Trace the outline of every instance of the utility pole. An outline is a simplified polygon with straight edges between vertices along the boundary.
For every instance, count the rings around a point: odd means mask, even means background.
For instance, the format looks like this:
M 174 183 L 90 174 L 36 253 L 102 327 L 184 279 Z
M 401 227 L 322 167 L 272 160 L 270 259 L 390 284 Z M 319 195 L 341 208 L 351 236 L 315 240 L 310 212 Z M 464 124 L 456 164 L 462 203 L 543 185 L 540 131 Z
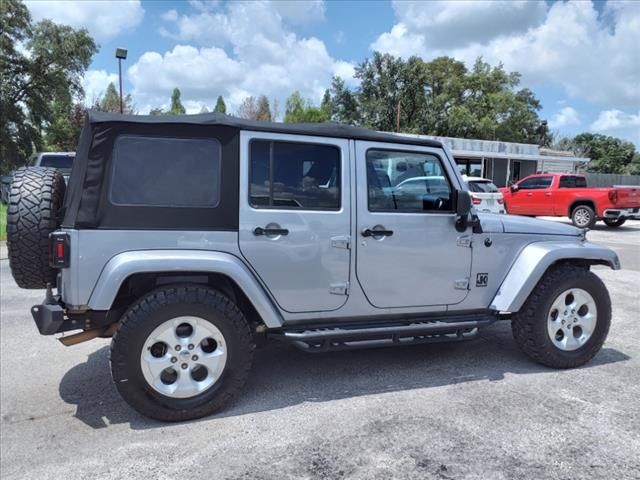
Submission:
M 397 106 L 396 123 L 396 132 L 399 133 L 400 131 L 400 111 L 401 103 L 399 99 L 398 102 Z
M 122 73 L 121 64 L 122 60 L 127 58 L 127 49 L 117 48 L 115 55 L 118 60 L 119 78 L 119 85 L 120 107 L 120 113 L 123 114 L 123 101 L 122 80 Z

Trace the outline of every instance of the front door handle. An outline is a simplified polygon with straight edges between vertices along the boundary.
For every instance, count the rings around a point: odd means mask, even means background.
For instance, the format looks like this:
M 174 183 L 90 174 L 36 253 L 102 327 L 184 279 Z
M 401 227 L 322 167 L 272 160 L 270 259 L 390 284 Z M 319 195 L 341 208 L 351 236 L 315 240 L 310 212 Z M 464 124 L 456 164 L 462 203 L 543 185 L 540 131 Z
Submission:
M 528 191 L 527 196 L 532 196 L 532 194 L 533 193 L 529 192 Z
M 257 236 L 263 235 L 272 236 L 282 235 L 284 236 L 288 235 L 289 231 L 288 229 L 278 228 L 261 227 L 257 227 L 253 230 L 253 234 Z
M 379 229 L 381 230 L 375 229 L 375 230 L 367 228 L 363 229 L 361 233 L 363 237 L 389 236 L 393 236 L 393 231 L 391 230 Z

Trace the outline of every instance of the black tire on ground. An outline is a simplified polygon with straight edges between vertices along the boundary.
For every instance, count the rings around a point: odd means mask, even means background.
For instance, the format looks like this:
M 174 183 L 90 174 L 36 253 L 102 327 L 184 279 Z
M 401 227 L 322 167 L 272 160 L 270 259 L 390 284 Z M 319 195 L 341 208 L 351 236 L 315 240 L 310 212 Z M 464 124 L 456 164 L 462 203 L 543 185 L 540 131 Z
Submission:
M 162 421 L 184 421 L 207 416 L 218 410 L 241 390 L 248 376 L 252 363 L 255 346 L 251 331 L 243 314 L 230 299 L 218 291 L 203 286 L 177 286 L 158 289 L 141 298 L 126 311 L 112 340 L 110 361 L 113 379 L 120 394 L 128 404 L 143 415 Z M 157 391 L 147 382 L 142 371 L 141 356 L 145 343 L 154 330 L 168 320 L 184 316 L 198 317 L 212 323 L 223 335 L 227 349 L 226 363 L 218 381 L 198 395 L 186 398 L 172 398 Z
M 512 331 L 516 342 L 521 350 L 535 361 L 546 366 L 560 369 L 577 367 L 586 363 L 598 353 L 607 337 L 611 320 L 611 303 L 607 289 L 599 277 L 584 267 L 568 265 L 559 265 L 551 269 L 545 274 L 518 313 L 514 314 L 512 321 Z M 596 304 L 597 318 L 595 328 L 590 338 L 578 349 L 571 351 L 562 350 L 553 344 L 547 331 L 547 319 L 554 300 L 565 291 L 572 288 L 581 288 L 591 295 Z
M 571 218 L 573 225 L 579 228 L 592 228 L 595 223 L 597 219 L 594 210 L 590 206 L 586 205 L 578 205 L 572 210 L 571 214 Z
M 615 228 L 622 226 L 626 221 L 626 218 L 620 218 L 616 219 L 603 219 L 603 221 L 608 227 Z
M 11 185 L 7 217 L 7 244 L 9 261 L 12 274 L 19 287 L 27 289 L 43 289 L 50 283 L 55 284 L 57 271 L 49 266 L 49 234 L 57 229 L 60 224 L 59 214 L 66 188 L 63 176 L 56 169 L 40 167 L 26 167 L 16 170 Z

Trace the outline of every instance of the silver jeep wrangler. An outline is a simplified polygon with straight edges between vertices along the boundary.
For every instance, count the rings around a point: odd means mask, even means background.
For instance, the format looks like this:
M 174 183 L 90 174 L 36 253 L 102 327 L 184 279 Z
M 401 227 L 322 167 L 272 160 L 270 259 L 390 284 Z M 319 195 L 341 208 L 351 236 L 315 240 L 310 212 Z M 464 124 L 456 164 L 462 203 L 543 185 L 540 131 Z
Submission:
M 510 320 L 517 345 L 533 360 L 553 368 L 579 367 L 600 350 L 610 328 L 611 306 L 607 289 L 589 267 L 596 264 L 620 268 L 615 252 L 586 241 L 584 232 L 570 226 L 532 219 L 476 213 L 450 153 L 440 143 L 334 124 L 300 125 L 246 121 L 217 114 L 189 116 L 127 116 L 89 112 L 67 187 L 57 170 L 35 167 L 18 170 L 12 183 L 8 219 L 8 246 L 13 277 L 21 288 L 47 288 L 46 300 L 31 311 L 41 335 L 78 331 L 59 339 L 67 346 L 97 337 L 112 337 L 110 361 L 113 379 L 123 398 L 142 414 L 165 421 L 179 421 L 210 415 L 239 392 L 249 373 L 256 341 L 267 336 L 311 352 L 472 339 L 479 329 L 498 320 Z

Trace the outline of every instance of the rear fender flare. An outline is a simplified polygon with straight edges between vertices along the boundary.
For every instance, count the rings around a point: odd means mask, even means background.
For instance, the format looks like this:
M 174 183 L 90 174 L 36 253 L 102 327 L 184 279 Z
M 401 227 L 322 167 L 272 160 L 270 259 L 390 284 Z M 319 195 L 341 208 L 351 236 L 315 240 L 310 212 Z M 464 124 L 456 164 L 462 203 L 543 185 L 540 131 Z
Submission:
M 282 326 L 283 320 L 279 312 L 254 275 L 240 259 L 228 253 L 207 251 L 189 250 L 146 250 L 144 251 L 130 251 L 118 254 L 111 258 L 105 266 L 100 275 L 88 302 L 89 308 L 93 310 L 109 310 L 112 306 L 115 298 L 122 284 L 129 276 L 139 273 L 166 272 L 200 272 L 219 273 L 233 279 L 251 302 L 258 313 L 268 328 L 278 328 Z
M 620 263 L 617 255 L 613 250 L 593 243 L 576 240 L 577 241 L 551 241 L 535 242 L 528 245 L 523 249 L 506 276 L 490 305 L 491 309 L 502 312 L 518 312 L 544 274 L 553 264 L 564 261 L 579 263 L 590 265 L 597 264 L 606 265 L 615 270 L 620 269 Z

